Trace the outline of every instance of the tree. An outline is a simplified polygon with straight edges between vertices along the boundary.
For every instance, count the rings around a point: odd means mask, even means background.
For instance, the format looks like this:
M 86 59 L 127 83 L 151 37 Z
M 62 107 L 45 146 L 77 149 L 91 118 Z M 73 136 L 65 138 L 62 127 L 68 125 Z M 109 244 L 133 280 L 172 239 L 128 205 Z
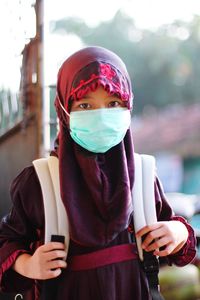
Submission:
M 78 35 L 86 45 L 97 45 L 105 47 L 115 52 L 125 61 L 132 80 L 135 97 L 135 112 L 141 112 L 145 106 L 155 106 L 160 108 L 172 103 L 189 103 L 199 101 L 200 97 L 200 87 L 199 83 L 200 73 L 200 65 L 198 61 L 200 50 L 200 16 L 195 16 L 192 22 L 188 23 L 177 21 L 171 24 L 163 26 L 154 32 L 147 30 L 139 30 L 135 25 L 133 19 L 119 11 L 118 11 L 112 20 L 107 22 L 103 22 L 94 28 L 88 27 L 84 21 L 80 19 L 70 18 L 57 21 L 52 24 L 52 32 L 72 33 Z

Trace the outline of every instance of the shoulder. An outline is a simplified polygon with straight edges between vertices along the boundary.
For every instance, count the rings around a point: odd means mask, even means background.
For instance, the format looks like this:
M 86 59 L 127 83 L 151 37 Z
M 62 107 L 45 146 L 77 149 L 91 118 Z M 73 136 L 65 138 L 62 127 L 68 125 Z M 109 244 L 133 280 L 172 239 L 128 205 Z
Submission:
M 40 184 L 37 175 L 33 166 L 29 166 L 22 170 L 16 178 L 12 182 L 10 191 L 13 204 L 13 209 L 25 217 L 26 215 L 34 223 L 39 227 L 43 224 L 44 214 L 43 205 L 43 201 Z
M 40 188 L 39 182 L 37 176 L 37 175 L 33 166 L 29 166 L 29 167 L 24 168 L 17 176 L 13 181 L 10 189 L 11 195 L 15 196 L 16 193 L 20 193 L 30 194 L 31 189 Z

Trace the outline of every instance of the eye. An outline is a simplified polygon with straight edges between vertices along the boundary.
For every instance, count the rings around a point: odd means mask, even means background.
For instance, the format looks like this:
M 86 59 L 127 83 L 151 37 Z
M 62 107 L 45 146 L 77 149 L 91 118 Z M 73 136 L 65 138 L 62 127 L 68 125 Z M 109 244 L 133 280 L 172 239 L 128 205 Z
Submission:
M 108 106 L 112 108 L 117 107 L 123 107 L 124 105 L 124 103 L 120 100 L 113 100 L 109 102 Z
M 83 110 L 90 109 L 91 107 L 92 106 L 88 103 L 82 103 L 78 105 L 79 108 Z

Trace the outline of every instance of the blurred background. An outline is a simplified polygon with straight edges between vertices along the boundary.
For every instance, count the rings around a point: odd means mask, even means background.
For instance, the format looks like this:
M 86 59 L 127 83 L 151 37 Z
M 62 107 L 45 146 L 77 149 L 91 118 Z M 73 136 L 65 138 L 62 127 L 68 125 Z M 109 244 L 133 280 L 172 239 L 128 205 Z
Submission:
M 194 223 L 197 231 L 200 224 L 200 219 L 195 219 L 199 212 L 200 194 L 200 5 L 199 0 L 182 1 L 176 0 L 161 1 L 157 0 L 116 0 L 96 2 L 89 0 L 82 1 L 46 0 L 0 0 L 0 34 L 1 38 L 0 55 L 0 165 L 1 169 L 0 182 L 0 217 L 4 216 L 9 210 L 11 206 L 11 200 L 9 194 L 9 187 L 15 176 L 34 159 L 47 155 L 52 148 L 58 127 L 53 102 L 54 102 L 57 73 L 62 62 L 75 51 L 87 45 L 97 45 L 105 47 L 115 52 L 125 61 L 132 80 L 134 96 L 134 106 L 132 116 L 132 128 L 136 152 L 156 155 L 157 165 L 157 171 L 171 202 L 177 211 Z M 198 299 L 181 297 L 175 299 Z

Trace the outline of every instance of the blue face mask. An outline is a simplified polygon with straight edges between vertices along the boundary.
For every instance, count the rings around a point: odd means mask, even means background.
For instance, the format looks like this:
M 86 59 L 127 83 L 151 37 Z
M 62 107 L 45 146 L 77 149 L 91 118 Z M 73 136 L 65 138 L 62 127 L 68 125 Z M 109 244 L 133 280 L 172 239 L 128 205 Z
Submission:
M 122 141 L 130 125 L 131 121 L 131 117 L 130 110 L 120 107 L 122 108 L 106 108 L 91 110 L 70 112 L 70 132 L 71 136 L 75 142 L 84 148 L 92 152 L 99 153 L 104 153 Z

